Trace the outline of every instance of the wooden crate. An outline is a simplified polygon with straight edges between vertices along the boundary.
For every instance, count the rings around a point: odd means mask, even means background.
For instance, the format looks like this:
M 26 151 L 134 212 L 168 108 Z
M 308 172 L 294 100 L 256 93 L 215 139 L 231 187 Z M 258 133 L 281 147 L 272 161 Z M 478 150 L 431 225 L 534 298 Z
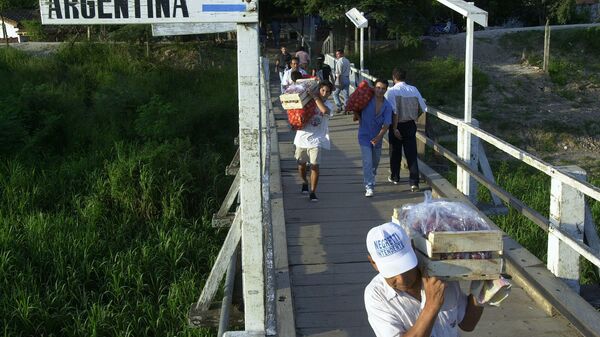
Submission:
M 498 230 L 489 230 L 462 232 L 431 232 L 426 236 L 411 228 L 403 227 L 412 238 L 420 264 L 426 268 L 428 274 L 446 280 L 479 280 L 498 279 L 502 270 L 503 261 L 501 254 L 503 249 L 502 232 Z M 491 252 L 491 258 L 487 259 L 442 259 L 442 254 L 462 252 Z M 394 222 L 399 223 L 395 218 Z
M 309 92 L 314 92 L 316 95 L 318 92 L 318 82 L 313 79 L 297 79 L 296 83 L 305 87 L 307 91 L 297 94 L 284 94 L 280 95 L 280 100 L 282 105 L 284 109 L 288 110 L 293 109 L 301 109 L 312 99 L 308 93 Z
M 293 109 L 301 109 L 312 99 L 307 92 L 303 92 L 299 94 L 283 94 L 279 97 L 282 105 L 284 109 L 288 110 Z

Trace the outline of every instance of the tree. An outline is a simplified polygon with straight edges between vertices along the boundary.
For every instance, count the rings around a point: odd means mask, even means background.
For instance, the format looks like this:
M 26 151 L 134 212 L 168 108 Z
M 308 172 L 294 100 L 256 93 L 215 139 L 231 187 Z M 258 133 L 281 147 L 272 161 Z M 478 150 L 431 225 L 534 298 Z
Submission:
M 0 0 L 0 22 L 3 34 L 4 37 L 6 42 L 6 46 L 8 47 L 9 43 L 7 34 L 7 30 L 5 24 L 4 17 L 4 13 L 8 8 L 9 4 L 9 0 Z
M 343 23 L 346 27 L 352 28 L 345 16 L 345 12 L 354 7 L 363 12 L 370 21 L 370 25 L 376 25 L 387 28 L 388 33 L 391 37 L 397 34 L 412 36 L 418 36 L 423 33 L 430 20 L 430 16 L 432 12 L 432 4 L 437 1 L 407 0 L 273 0 L 276 5 L 288 9 L 289 13 L 299 16 L 309 14 L 318 14 L 325 20 L 336 26 Z

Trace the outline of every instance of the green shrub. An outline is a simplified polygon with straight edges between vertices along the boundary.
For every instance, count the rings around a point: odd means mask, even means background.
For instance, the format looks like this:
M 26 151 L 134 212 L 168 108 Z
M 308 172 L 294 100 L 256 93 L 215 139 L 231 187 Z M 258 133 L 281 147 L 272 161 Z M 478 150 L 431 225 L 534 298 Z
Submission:
M 223 176 L 223 167 L 234 151 L 232 140 L 237 133 L 235 68 L 203 70 L 182 69 L 168 61 L 142 59 L 143 50 L 124 45 L 76 44 L 64 45 L 55 56 L 36 58 L 10 49 L 0 49 L 0 169 L 0 290 L 0 324 L 3 334 L 13 336 L 210 336 L 211 330 L 188 328 L 186 316 L 189 306 L 198 296 L 225 233 L 211 227 L 211 217 L 231 180 Z M 235 51 L 217 51 L 228 64 L 234 64 Z M 186 48 L 172 47 L 174 54 L 187 53 Z

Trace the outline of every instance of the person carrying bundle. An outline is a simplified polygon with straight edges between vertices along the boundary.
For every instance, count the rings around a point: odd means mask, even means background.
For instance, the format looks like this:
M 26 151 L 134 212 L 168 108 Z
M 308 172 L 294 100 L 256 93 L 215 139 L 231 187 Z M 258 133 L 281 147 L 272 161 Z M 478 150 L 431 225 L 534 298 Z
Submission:
M 314 99 L 316 106 L 317 112 L 306 124 L 303 128 L 297 131 L 294 139 L 295 151 L 295 158 L 297 161 L 299 175 L 302 181 L 301 193 L 309 193 L 309 199 L 314 202 L 318 201 L 316 192 L 319 176 L 319 167 L 321 160 L 321 149 L 330 149 L 330 144 L 328 124 L 328 120 L 332 115 L 333 109 L 333 105 L 327 100 L 331 93 L 334 85 L 328 81 L 323 81 L 319 83 L 319 91 L 317 95 L 309 90 L 309 95 Z M 307 163 L 310 163 L 310 192 L 307 177 Z
M 388 87 L 387 81 L 377 79 L 375 83 L 374 95 L 360 113 L 360 116 L 355 110 L 355 115 L 359 121 L 358 136 L 358 140 L 361 151 L 363 171 L 363 179 L 366 191 L 364 196 L 373 197 L 374 193 L 376 174 L 381 155 L 382 144 L 382 140 L 389 126 L 392 122 L 392 115 L 393 109 L 389 102 L 384 97 Z
M 288 86 L 292 85 L 294 82 L 291 77 L 292 72 L 297 71 L 298 71 L 303 75 L 307 75 L 306 71 L 303 69 L 299 67 L 299 59 L 296 57 L 292 57 L 290 63 L 290 68 L 285 71 L 281 80 L 282 94 L 288 87 Z
M 365 307 L 368 315 L 368 320 L 377 337 L 425 336 L 448 337 L 459 337 L 458 328 L 467 331 L 473 331 L 482 316 L 483 308 L 473 295 L 466 295 L 456 281 L 444 282 L 437 278 L 424 275 L 418 265 L 418 260 L 411 244 L 411 240 L 401 226 L 390 222 L 371 229 L 367 235 L 366 242 L 369 255 L 368 258 L 375 270 L 379 272 L 366 287 L 364 294 Z

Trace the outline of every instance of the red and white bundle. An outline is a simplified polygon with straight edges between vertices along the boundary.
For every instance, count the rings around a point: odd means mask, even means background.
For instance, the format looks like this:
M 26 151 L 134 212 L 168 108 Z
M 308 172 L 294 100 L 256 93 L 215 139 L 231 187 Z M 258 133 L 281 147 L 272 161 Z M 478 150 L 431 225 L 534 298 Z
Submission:
M 367 80 L 363 80 L 358 86 L 354 92 L 349 96 L 348 101 L 346 105 L 346 111 L 351 111 L 359 113 L 365 108 L 373 96 L 374 94 L 374 88 L 370 87 Z

